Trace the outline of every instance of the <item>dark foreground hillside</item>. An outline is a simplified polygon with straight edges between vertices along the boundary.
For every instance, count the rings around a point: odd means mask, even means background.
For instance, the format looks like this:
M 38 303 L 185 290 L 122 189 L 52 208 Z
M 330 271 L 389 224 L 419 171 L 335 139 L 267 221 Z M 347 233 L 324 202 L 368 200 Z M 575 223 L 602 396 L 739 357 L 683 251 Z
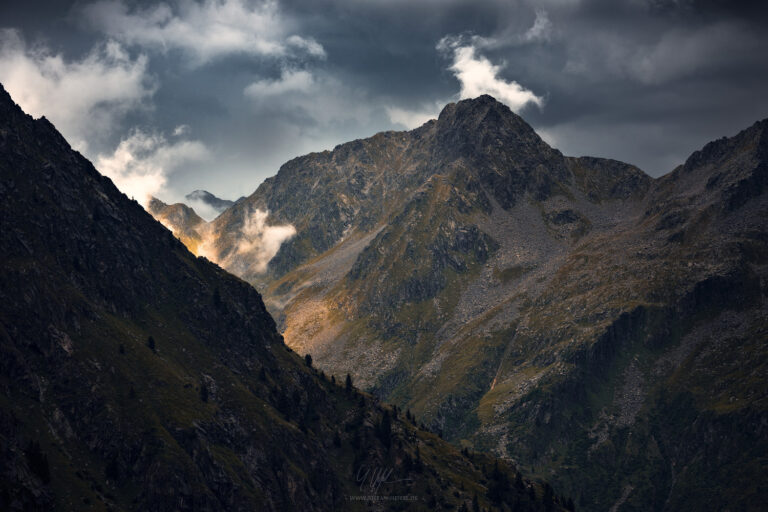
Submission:
M 136 203 L 128 199 L 67 144 L 48 121 L 27 117 L 0 87 L 0 409 L 0 510 L 342 510 L 346 509 L 445 510 L 478 507 L 523 510 L 556 510 L 568 501 L 554 495 L 550 486 L 532 485 L 509 466 L 482 455 L 462 452 L 430 433 L 416 428 L 403 411 L 387 407 L 322 375 L 285 347 L 258 293 L 251 286 L 190 252 Z M 381 500 L 364 504 L 349 497 L 376 494 Z M 387 500 L 402 495 L 407 501 Z

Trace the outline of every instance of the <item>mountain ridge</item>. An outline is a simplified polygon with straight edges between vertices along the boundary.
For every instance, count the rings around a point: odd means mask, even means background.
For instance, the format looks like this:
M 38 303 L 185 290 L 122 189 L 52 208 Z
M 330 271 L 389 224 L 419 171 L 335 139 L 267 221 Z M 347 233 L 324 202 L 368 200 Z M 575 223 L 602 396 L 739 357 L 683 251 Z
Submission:
M 755 481 L 756 465 L 766 451 L 765 432 L 757 427 L 738 440 L 725 426 L 765 417 L 764 381 L 765 295 L 766 158 L 764 120 L 732 137 L 710 143 L 669 174 L 654 180 L 631 164 L 591 157 L 566 157 L 544 143 L 524 121 L 489 96 L 448 105 L 437 119 L 409 132 L 387 132 L 291 160 L 235 209 L 225 213 L 214 223 L 222 255 L 238 240 L 238 216 L 252 208 L 269 211 L 273 222 L 294 224 L 298 234 L 283 245 L 265 272 L 243 272 L 243 278 L 259 285 L 289 345 L 312 356 L 327 372 L 349 371 L 372 393 L 417 411 L 450 440 L 507 457 L 565 487 L 588 510 L 606 510 L 621 501 L 624 507 L 666 509 L 715 503 L 747 507 L 766 492 L 724 485 L 717 491 L 700 489 L 696 478 L 724 479 L 718 469 L 701 462 L 708 445 L 682 421 L 664 422 L 676 402 L 694 420 L 718 432 L 730 450 L 717 456 L 741 468 L 743 481 Z M 625 432 L 659 446 L 657 452 L 639 455 Z M 706 391 L 700 383 L 707 380 L 733 393 L 734 401 Z M 707 355 L 726 346 L 731 350 L 718 361 Z M 664 464 L 695 468 L 677 474 Z M 724 367 L 744 368 L 743 375 L 729 375 Z M 725 342 L 708 335 L 705 326 L 724 337 Z M 763 455 L 752 457 L 749 445 Z
M 280 510 L 368 509 L 364 499 L 354 499 L 364 490 L 354 472 L 367 467 L 391 467 L 404 481 L 387 483 L 387 494 L 415 497 L 408 505 L 419 509 L 456 508 L 478 500 L 485 508 L 512 502 L 533 510 L 562 509 L 566 500 L 554 499 L 551 487 L 522 479 L 511 465 L 480 454 L 462 452 L 415 425 L 416 420 L 349 385 L 343 388 L 286 347 L 255 288 L 204 258 L 198 258 L 136 202 L 129 199 L 68 144 L 49 122 L 25 115 L 0 86 L 0 258 L 0 426 L 0 508 L 31 510 Z M 395 508 L 385 501 L 381 508 Z

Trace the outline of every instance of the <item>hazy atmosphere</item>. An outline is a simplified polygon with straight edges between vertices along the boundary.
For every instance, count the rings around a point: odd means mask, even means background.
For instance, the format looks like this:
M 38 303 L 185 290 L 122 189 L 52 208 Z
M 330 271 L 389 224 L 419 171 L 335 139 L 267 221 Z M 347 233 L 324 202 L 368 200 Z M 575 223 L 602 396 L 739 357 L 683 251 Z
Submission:
M 667 172 L 707 141 L 732 134 L 768 114 L 768 69 L 763 64 L 768 45 L 764 2 L 675 0 L 524 0 L 325 1 L 172 0 L 165 2 L 116 0 L 59 2 L 3 2 L 0 8 L 0 81 L 24 109 L 36 116 L 46 115 L 66 137 L 129 195 L 155 194 L 167 201 L 180 200 L 193 189 L 206 189 L 229 200 L 246 195 L 290 158 L 382 131 L 413 128 L 437 114 L 446 103 L 488 92 L 520 114 L 551 144 L 566 154 L 610 157 L 633 163 L 655 177 Z

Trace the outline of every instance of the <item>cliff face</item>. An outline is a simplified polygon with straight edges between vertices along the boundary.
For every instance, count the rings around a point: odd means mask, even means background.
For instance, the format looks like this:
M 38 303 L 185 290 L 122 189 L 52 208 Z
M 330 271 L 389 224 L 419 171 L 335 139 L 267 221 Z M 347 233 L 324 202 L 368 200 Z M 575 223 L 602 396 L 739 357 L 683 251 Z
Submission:
M 500 485 L 516 477 L 512 467 L 503 463 L 493 472 L 494 461 L 488 456 L 464 454 L 432 434 L 415 427 L 401 412 L 329 380 L 286 347 L 256 290 L 203 258 L 196 258 L 169 232 L 76 153 L 45 119 L 35 120 L 23 113 L 0 87 L 0 439 L 0 508 L 4 510 L 364 510 L 364 502 L 350 501 L 350 495 L 415 496 L 414 509 L 456 508 L 477 496 L 482 506 L 519 502 L 527 510 L 544 510 L 545 488 L 523 480 L 519 486 Z M 360 468 L 393 470 L 386 482 L 360 481 Z M 379 482 L 378 491 L 365 486 Z M 397 506 L 383 501 L 383 509 Z
M 290 346 L 313 357 L 326 372 L 352 373 L 357 381 L 377 395 L 417 411 L 449 439 L 503 455 L 559 483 L 591 510 L 702 507 L 750 506 L 767 494 L 757 483 L 766 453 L 766 271 L 768 208 L 766 197 L 766 121 L 760 122 L 732 138 L 710 143 L 672 173 L 655 180 L 629 164 L 591 157 L 569 158 L 546 145 L 522 119 L 488 96 L 448 105 L 438 118 L 411 132 L 388 132 L 292 160 L 249 197 L 225 212 L 213 224 L 220 257 L 230 254 L 249 210 L 270 211 L 270 222 L 295 225 L 297 235 L 283 245 L 265 272 L 245 271 L 243 277 L 264 287 L 266 302 Z M 703 488 L 699 479 L 719 484 Z

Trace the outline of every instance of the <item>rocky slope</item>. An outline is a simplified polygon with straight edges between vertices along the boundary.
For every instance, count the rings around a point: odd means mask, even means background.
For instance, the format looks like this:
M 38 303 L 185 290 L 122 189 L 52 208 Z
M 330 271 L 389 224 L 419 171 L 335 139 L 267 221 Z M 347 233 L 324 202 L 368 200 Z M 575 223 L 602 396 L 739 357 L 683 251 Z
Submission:
M 478 503 L 482 507 L 550 510 L 568 502 L 553 495 L 552 488 L 521 479 L 511 465 L 455 448 L 432 434 L 414 426 L 411 416 L 329 379 L 285 346 L 259 295 L 252 287 L 203 258 L 196 258 L 173 235 L 99 173 L 61 137 L 46 119 L 34 120 L 21 111 L 0 86 L 0 418 L 0 510 L 286 510 L 453 509 Z M 349 497 L 377 494 L 382 500 L 363 502 Z M 414 496 L 415 502 L 387 501 L 390 496 Z M 392 472 L 381 478 L 372 478 L 378 468 Z
M 178 203 L 169 205 L 156 198 L 151 197 L 147 206 L 147 211 L 157 220 L 173 233 L 189 250 L 200 256 L 204 252 L 205 236 L 207 232 L 207 222 L 203 219 L 190 207 L 182 203 Z
M 768 459 L 766 266 L 768 262 L 767 121 L 760 122 L 735 137 L 712 142 L 671 173 L 655 180 L 629 164 L 597 158 L 570 158 L 547 146 L 522 119 L 488 96 L 448 105 L 438 118 L 411 132 L 389 132 L 291 160 L 247 198 L 214 220 L 215 258 L 232 263 L 242 277 L 264 287 L 267 305 L 274 314 L 289 346 L 312 356 L 329 373 L 351 372 L 357 381 L 378 396 L 413 409 L 455 443 L 495 452 L 559 483 L 589 510 L 750 509 L 768 496 L 762 477 Z M 233 254 L 245 221 L 253 211 L 270 212 L 269 223 L 294 225 L 297 234 L 282 246 L 265 273 L 249 266 L 247 254 Z

